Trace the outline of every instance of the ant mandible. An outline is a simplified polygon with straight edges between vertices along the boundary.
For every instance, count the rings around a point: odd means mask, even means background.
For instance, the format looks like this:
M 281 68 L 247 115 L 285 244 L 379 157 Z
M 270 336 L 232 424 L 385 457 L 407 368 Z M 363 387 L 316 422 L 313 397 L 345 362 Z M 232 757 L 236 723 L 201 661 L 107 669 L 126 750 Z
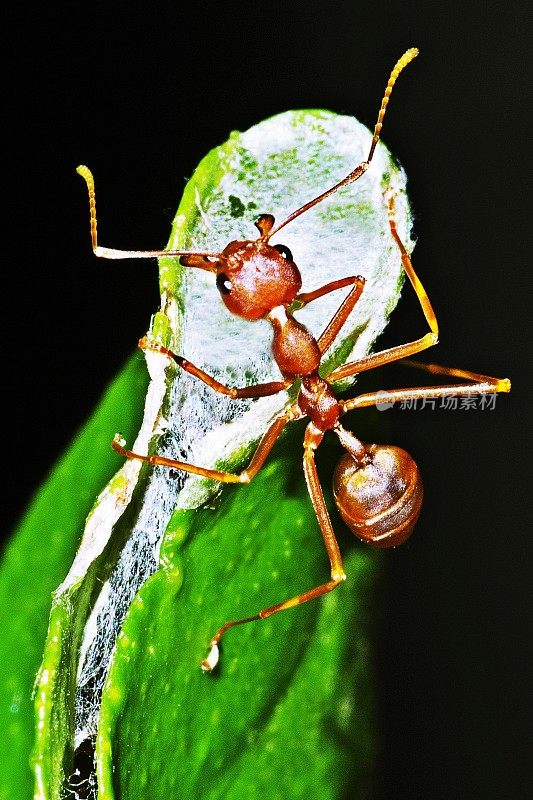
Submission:
M 86 181 L 89 193 L 92 248 L 97 256 L 110 259 L 180 256 L 180 264 L 214 273 L 222 301 L 231 313 L 248 320 L 267 319 L 273 327 L 272 353 L 284 379 L 240 388 L 227 387 L 181 356 L 145 337 L 138 344 L 143 349 L 155 350 L 173 359 L 181 368 L 215 390 L 234 399 L 266 397 L 287 389 L 298 379 L 302 382 L 296 399 L 270 424 L 246 469 L 238 474 L 206 468 L 157 455 L 142 455 L 128 450 L 118 434 L 113 441 L 113 447 L 122 456 L 188 472 L 224 483 L 249 483 L 261 468 L 280 434 L 289 421 L 309 417 L 304 439 L 303 470 L 331 566 L 330 580 L 305 592 L 264 609 L 251 617 L 225 622 L 212 637 L 208 656 L 202 662 L 203 671 L 212 671 L 218 662 L 220 639 L 231 627 L 267 617 L 332 591 L 346 578 L 338 545 L 319 482 L 314 455 L 326 432 L 332 429 L 346 451 L 335 469 L 333 480 L 334 498 L 343 520 L 357 537 L 381 548 L 402 544 L 410 536 L 420 513 L 424 493 L 417 465 L 407 452 L 395 446 L 365 444 L 340 424 L 340 419 L 347 411 L 373 405 L 383 397 L 378 393 L 366 393 L 345 401 L 337 398 L 331 386 L 337 381 L 403 358 L 405 364 L 436 374 L 461 378 L 472 383 L 400 389 L 387 392 L 387 401 L 509 392 L 511 381 L 409 360 L 411 356 L 438 343 L 438 325 L 432 306 L 398 234 L 394 214 L 394 196 L 388 198 L 390 232 L 399 250 L 403 268 L 417 296 L 431 332 L 414 341 L 372 354 L 337 368 L 323 377 L 319 373 L 320 362 L 338 335 L 364 290 L 364 278 L 357 276 L 342 277 L 310 292 L 300 292 L 302 279 L 289 248 L 281 244 L 269 245 L 269 240 L 289 223 L 345 186 L 359 179 L 368 170 L 378 142 L 389 97 L 400 71 L 419 53 L 416 48 L 407 50 L 393 67 L 383 96 L 367 159 L 340 181 L 290 214 L 278 225 L 271 214 L 262 214 L 255 223 L 261 235 L 255 240 L 230 242 L 221 253 L 175 250 L 133 251 L 117 250 L 98 246 L 94 183 L 90 169 L 81 165 L 77 171 Z M 345 287 L 352 288 L 318 339 L 293 317 L 293 312 L 329 293 Z

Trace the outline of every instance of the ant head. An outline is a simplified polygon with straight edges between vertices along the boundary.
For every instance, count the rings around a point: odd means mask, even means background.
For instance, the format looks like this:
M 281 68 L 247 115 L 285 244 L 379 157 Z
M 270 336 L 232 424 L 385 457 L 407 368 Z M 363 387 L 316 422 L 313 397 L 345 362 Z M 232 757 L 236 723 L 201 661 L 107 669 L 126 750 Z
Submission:
M 231 313 L 249 320 L 264 318 L 276 306 L 290 304 L 295 298 L 301 287 L 301 276 L 288 247 L 278 244 L 271 246 L 268 242 L 268 234 L 274 223 L 274 217 L 264 214 L 255 223 L 262 235 L 256 240 L 230 242 L 222 252 L 217 260 L 209 261 L 205 256 L 185 256 L 180 259 L 181 263 L 187 266 L 195 266 L 212 271 L 217 273 L 216 283 L 224 303 Z M 198 263 L 198 259 L 202 259 L 202 264 Z

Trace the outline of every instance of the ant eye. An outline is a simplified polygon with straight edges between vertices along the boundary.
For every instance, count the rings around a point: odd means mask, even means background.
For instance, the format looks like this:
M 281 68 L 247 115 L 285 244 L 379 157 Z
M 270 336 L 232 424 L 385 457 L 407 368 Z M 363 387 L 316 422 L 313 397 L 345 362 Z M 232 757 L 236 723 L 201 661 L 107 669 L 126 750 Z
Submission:
M 292 253 L 288 247 L 284 245 L 280 244 L 276 244 L 278 245 L 274 245 L 274 249 L 276 249 L 282 256 L 284 258 L 287 260 L 293 261 L 293 258 Z
M 221 272 L 217 275 L 216 284 L 218 289 L 221 294 L 229 294 L 232 288 L 232 284 L 228 277 L 225 273 Z

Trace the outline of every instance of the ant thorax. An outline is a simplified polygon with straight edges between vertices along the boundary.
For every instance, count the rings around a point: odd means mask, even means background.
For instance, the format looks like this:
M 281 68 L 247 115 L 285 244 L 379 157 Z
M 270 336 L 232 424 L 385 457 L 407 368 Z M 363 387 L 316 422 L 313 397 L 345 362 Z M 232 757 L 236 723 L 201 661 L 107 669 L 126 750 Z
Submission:
M 315 374 L 318 369 L 322 355 L 317 342 L 313 336 L 304 325 L 296 321 L 283 304 L 272 309 L 266 316 L 274 328 L 274 335 L 272 345 L 273 355 L 284 377 L 290 378 Z
M 335 427 L 342 413 L 342 408 L 333 391 L 327 381 L 317 374 L 307 377 L 303 377 L 297 403 L 300 409 L 322 433 Z

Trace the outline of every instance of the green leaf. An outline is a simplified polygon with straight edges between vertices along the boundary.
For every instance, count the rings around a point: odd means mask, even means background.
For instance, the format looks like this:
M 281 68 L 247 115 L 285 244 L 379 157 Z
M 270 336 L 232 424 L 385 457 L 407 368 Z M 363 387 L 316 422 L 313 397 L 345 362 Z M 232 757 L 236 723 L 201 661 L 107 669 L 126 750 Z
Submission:
M 212 482 L 128 460 L 101 492 L 89 516 L 72 567 L 53 596 L 48 635 L 36 693 L 35 796 L 41 800 L 60 800 L 72 769 L 74 749 L 96 735 L 100 798 L 136 799 L 143 784 L 149 797 L 173 796 L 232 797 L 262 794 L 264 798 L 337 797 L 342 790 L 357 798 L 371 746 L 366 649 L 374 553 L 362 548 L 346 554 L 347 584 L 328 597 L 230 632 L 224 641 L 223 659 L 218 676 L 203 676 L 198 665 L 216 628 L 229 618 L 249 614 L 327 580 L 329 570 L 317 524 L 301 478 L 301 427 L 297 426 L 280 440 L 267 466 L 251 486 L 223 490 Z M 284 113 L 238 135 L 206 156 L 188 184 L 174 222 L 169 247 L 219 251 L 231 240 L 255 237 L 253 221 L 259 213 L 274 211 L 279 220 L 349 172 L 367 153 L 371 134 L 357 121 L 321 110 Z M 345 275 L 363 274 L 366 288 L 327 362 L 326 369 L 369 351 L 400 295 L 402 266 L 389 232 L 383 191 L 395 192 L 400 234 L 409 243 L 409 214 L 402 172 L 381 143 L 365 179 L 339 192 L 283 229 L 282 241 L 290 247 L 302 272 L 306 291 Z M 267 424 L 289 400 L 286 394 L 236 404 L 180 371 L 160 353 L 146 352 L 150 378 L 143 421 L 133 449 L 161 453 L 200 464 L 236 469 L 244 463 Z M 161 308 L 152 318 L 151 335 L 224 382 L 234 386 L 280 377 L 270 355 L 270 330 L 265 320 L 252 324 L 230 316 L 218 298 L 211 274 L 182 268 L 175 258 L 160 261 Z M 318 335 L 343 299 L 335 292 L 297 313 L 300 319 Z M 39 534 L 56 524 L 53 506 Z M 325 448 L 325 478 L 331 474 L 332 460 Z M 116 393 L 126 416 L 124 394 Z
M 109 446 L 109 440 L 119 422 L 133 432 L 137 428 L 147 381 L 143 362 L 136 354 L 110 387 L 96 410 L 40 489 L 20 524 L 5 552 L 0 569 L 0 625 L 3 633 L 0 639 L 0 739 L 9 746 L 0 747 L 0 797 L 4 800 L 22 800 L 33 797 L 33 777 L 30 767 L 30 755 L 34 741 L 34 724 L 32 696 L 36 673 L 41 661 L 47 626 L 51 595 L 68 570 L 77 548 L 84 521 L 102 484 L 112 475 L 120 461 Z M 125 407 L 131 408 L 131 415 L 124 419 Z
M 375 553 L 361 546 L 345 558 L 349 578 L 341 588 L 323 599 L 229 632 L 223 642 L 221 667 L 216 675 L 204 675 L 199 668 L 209 636 L 227 619 L 251 615 L 261 608 L 325 581 L 328 565 L 298 459 L 293 456 L 301 450 L 303 427 L 297 424 L 252 485 L 228 488 L 214 509 L 176 512 L 167 531 L 161 569 L 146 582 L 134 601 L 121 632 L 103 698 L 97 747 L 101 799 L 140 797 L 161 798 L 203 797 L 207 800 L 339 798 L 349 785 L 351 799 L 360 796 L 361 780 L 371 761 L 372 742 L 370 682 L 368 670 L 370 599 L 375 578 Z

